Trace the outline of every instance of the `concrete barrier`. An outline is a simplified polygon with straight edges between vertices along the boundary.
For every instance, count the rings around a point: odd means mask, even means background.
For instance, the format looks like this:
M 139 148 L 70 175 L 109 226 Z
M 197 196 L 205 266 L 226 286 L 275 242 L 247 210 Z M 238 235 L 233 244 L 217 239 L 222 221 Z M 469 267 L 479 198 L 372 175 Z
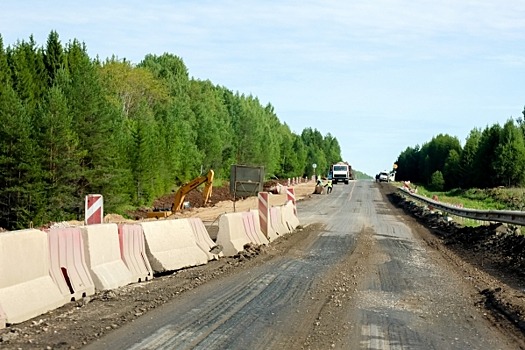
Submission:
M 271 242 L 278 238 L 279 237 L 271 225 L 270 220 L 270 216 L 269 214 L 268 223 L 268 241 Z M 261 229 L 261 225 L 259 211 L 256 209 L 252 209 L 251 212 L 254 213 L 254 220 L 256 227 L 261 233 L 264 237 L 264 234 Z M 270 213 L 270 210 L 267 211 Z
M 84 248 L 86 259 L 86 263 L 88 267 L 95 286 L 95 290 L 105 290 L 114 289 L 134 282 L 131 271 L 127 268 L 121 257 L 120 247 L 117 224 L 109 223 L 111 224 L 99 224 L 84 226 L 80 227 L 84 244 Z
M 291 232 L 295 230 L 300 223 L 298 218 L 295 213 L 295 206 L 293 202 L 292 201 L 288 201 L 282 208 L 283 219 L 286 224 L 290 230 Z
M 155 273 L 170 271 L 174 271 L 182 268 L 206 264 L 208 261 L 208 257 L 197 244 L 190 222 L 186 219 L 177 219 L 173 220 L 162 220 L 145 222 L 141 223 L 144 233 L 146 244 L 146 250 L 149 262 Z
M 50 255 L 50 273 L 61 292 L 67 302 L 77 300 L 95 293 L 95 287 L 85 260 L 84 249 L 84 245 L 80 228 L 76 227 L 56 227 L 50 229 L 47 234 L 49 243 Z
M 271 218 L 270 222 L 272 227 L 279 236 L 283 236 L 291 231 L 283 224 L 282 218 L 281 209 L 280 207 L 272 207 L 270 210 L 270 218 Z
M 223 246 L 223 252 L 225 256 L 233 256 L 244 249 L 244 245 L 251 242 L 244 228 L 243 216 L 243 212 L 238 212 L 232 213 L 223 214 L 219 219 L 219 229 L 216 244 Z
M 60 290 L 53 280 L 49 273 L 50 266 L 49 245 L 47 234 L 42 231 L 34 229 L 0 232 L 0 304 L 5 316 L 1 316 L 7 325 L 22 322 L 64 305 L 66 302 Z
M 146 254 L 145 241 L 142 226 L 138 224 L 122 224 L 118 226 L 118 230 L 121 256 L 126 266 L 131 273 L 133 281 L 138 282 L 147 281 L 153 278 L 153 271 Z
M 260 230 L 260 226 L 256 227 L 255 219 L 252 211 L 242 212 L 242 216 L 244 228 L 251 242 L 260 245 L 262 244 L 267 245 L 269 241 Z
M 282 205 L 278 207 L 277 208 L 278 216 L 280 219 L 280 223 L 284 230 L 285 234 L 291 233 L 293 230 L 287 223 L 285 217 L 285 204 Z
M 259 235 L 261 235 L 266 238 L 264 234 L 261 229 L 259 213 L 257 209 L 251 209 L 250 212 L 252 212 L 254 219 L 254 223 L 256 230 L 257 230 Z M 268 235 L 269 233 L 269 238 L 267 238 L 268 242 L 271 242 L 277 238 L 279 237 L 271 227 L 271 225 L 269 225 L 269 230 Z
M 269 232 L 271 227 L 270 222 L 270 215 L 269 192 L 259 192 L 257 197 L 258 203 L 258 222 L 259 222 L 258 226 L 266 238 L 270 240 Z
M 217 245 L 211 238 L 203 222 L 200 218 L 188 218 L 190 223 L 196 240 L 197 245 L 204 251 L 208 258 L 208 261 L 217 260 L 225 255 L 222 252 L 222 248 Z
M 4 311 L 3 310 L 1 304 L 0 306 L 0 329 L 2 329 L 6 327 L 7 317 Z

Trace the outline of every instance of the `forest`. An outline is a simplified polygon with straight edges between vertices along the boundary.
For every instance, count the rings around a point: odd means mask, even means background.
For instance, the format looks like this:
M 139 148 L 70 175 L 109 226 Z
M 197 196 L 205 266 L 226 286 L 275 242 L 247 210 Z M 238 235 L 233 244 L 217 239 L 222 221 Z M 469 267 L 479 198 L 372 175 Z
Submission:
M 232 164 L 264 166 L 266 178 L 283 178 L 313 175 L 311 164 L 317 164 L 317 170 L 328 169 L 329 164 L 342 160 L 338 140 L 329 134 L 323 135 L 317 130 L 307 127 L 296 135 L 287 124 L 280 121 L 271 104 L 262 105 L 256 96 L 249 95 L 191 77 L 182 59 L 173 54 L 148 55 L 138 64 L 114 57 L 104 59 L 88 57 L 86 45 L 75 38 L 63 45 L 57 32 L 51 31 L 45 44 L 39 46 L 32 36 L 6 47 L 0 35 L 0 229 L 18 229 L 66 220 L 82 220 L 84 215 L 84 199 L 87 194 L 103 194 L 105 211 L 122 214 L 137 207 L 150 205 L 157 198 L 210 169 L 215 170 L 216 178 L 228 180 Z
M 423 184 L 436 191 L 459 189 L 507 187 L 521 187 L 525 185 L 525 108 L 522 117 L 514 119 L 509 118 L 503 126 L 497 123 L 483 129 L 477 128 L 472 129 L 467 137 L 463 146 L 457 137 L 444 134 L 439 134 L 421 146 L 407 147 L 399 156 L 396 163 L 397 167 L 396 180 L 409 180 L 415 183 Z

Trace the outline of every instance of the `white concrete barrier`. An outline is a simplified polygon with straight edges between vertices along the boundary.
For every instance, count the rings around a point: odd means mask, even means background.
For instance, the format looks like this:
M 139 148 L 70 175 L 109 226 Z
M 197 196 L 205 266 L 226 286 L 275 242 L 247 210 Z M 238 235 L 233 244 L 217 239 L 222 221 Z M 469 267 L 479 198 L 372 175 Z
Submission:
M 4 311 L 3 310 L 1 304 L 0 306 L 0 329 L 2 329 L 6 327 L 7 317 Z
M 223 252 L 225 256 L 233 256 L 244 249 L 244 245 L 251 242 L 244 228 L 243 217 L 243 212 L 237 212 L 235 213 L 231 213 L 223 214 L 219 219 L 219 231 L 218 231 L 216 243 L 223 247 Z
M 147 281 L 153 278 L 153 271 L 147 257 L 145 245 L 145 241 L 142 226 L 138 224 L 122 224 L 118 226 L 119 241 L 122 258 L 126 266 L 131 272 L 133 281 L 138 282 Z
M 66 301 L 60 290 L 53 280 L 49 273 L 50 268 L 48 236 L 45 232 L 34 229 L 0 232 L 0 298 L 1 312 L 6 316 L 0 316 L 7 324 L 18 323 L 22 322 L 64 305 Z
M 117 224 L 109 223 L 111 224 L 99 224 L 84 226 L 81 227 L 83 241 L 85 250 L 86 262 L 95 285 L 95 290 L 104 290 L 113 289 L 135 282 L 131 272 L 126 266 L 121 256 Z
M 188 218 L 190 223 L 196 240 L 197 245 L 204 251 L 208 258 L 208 261 L 217 260 L 224 255 L 219 247 L 211 238 L 203 222 L 200 218 Z
M 258 234 L 266 238 L 264 234 L 261 229 L 259 213 L 257 209 L 252 209 L 250 210 L 254 216 L 254 222 L 256 230 L 258 230 Z M 269 227 L 269 232 L 268 230 L 269 238 L 267 239 L 270 243 L 271 242 L 279 237 L 278 236 L 272 228 L 270 224 Z
M 144 233 L 146 244 L 146 252 L 153 271 L 157 273 L 176 270 L 187 267 L 202 265 L 208 263 L 208 257 L 198 246 L 189 220 L 185 219 L 176 219 L 174 220 L 166 220 L 150 221 L 141 223 Z
M 86 263 L 84 252 L 84 245 L 80 228 L 76 227 L 54 227 L 49 230 L 48 235 L 50 254 L 50 273 L 64 296 L 67 302 L 80 299 L 95 293 L 95 286 Z
M 259 245 L 263 244 L 266 245 L 270 242 L 262 233 L 260 229 L 260 224 L 256 226 L 256 222 L 254 217 L 254 213 L 252 211 L 248 211 L 242 213 L 243 222 L 245 231 L 248 235 L 251 242 Z
M 268 237 L 268 241 L 271 242 L 278 238 L 279 237 L 278 235 L 271 225 L 270 220 L 271 220 L 270 211 L 269 209 L 268 211 L 268 225 L 267 231 Z M 261 231 L 261 233 L 264 237 L 264 233 L 262 232 L 260 219 L 260 215 L 259 210 L 255 209 L 250 210 L 258 216 L 254 218 L 255 224 L 259 231 Z
M 300 223 L 298 218 L 295 213 L 295 206 L 293 202 L 292 201 L 288 201 L 282 208 L 283 219 L 286 224 L 290 230 L 290 231 L 294 231 Z
M 294 230 L 290 228 L 286 221 L 285 216 L 285 204 L 281 205 L 282 206 L 277 207 L 278 216 L 280 219 L 280 223 L 283 228 L 286 234 L 290 233 Z
M 275 206 L 277 207 L 272 207 L 270 210 L 270 218 L 271 218 L 270 222 L 272 227 L 280 237 L 290 232 L 289 228 L 284 225 L 282 219 L 281 207 Z

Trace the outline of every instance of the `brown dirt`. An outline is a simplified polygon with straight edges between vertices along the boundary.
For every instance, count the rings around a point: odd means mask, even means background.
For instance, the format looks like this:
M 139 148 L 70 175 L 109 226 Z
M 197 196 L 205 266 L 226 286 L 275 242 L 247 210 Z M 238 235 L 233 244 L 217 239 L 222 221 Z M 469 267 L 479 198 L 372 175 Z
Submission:
M 71 303 L 28 321 L 0 330 L 0 349 L 77 349 L 148 312 L 209 281 L 227 276 L 266 263 L 274 257 L 285 255 L 290 249 L 313 240 L 320 228 L 313 225 L 306 228 L 299 228 L 300 234 L 293 233 L 280 238 L 268 246 L 246 246 L 246 250 L 234 257 L 212 261 L 205 265 L 178 271 L 168 275 L 158 276 L 151 281 L 131 285 L 115 290 L 100 292 L 83 300 Z M 426 241 L 428 245 L 441 253 L 449 262 L 452 267 L 464 275 L 480 293 L 472 299 L 478 301 L 480 307 L 486 308 L 495 325 L 507 329 L 515 327 L 516 338 L 523 337 L 522 331 L 525 320 L 525 299 L 519 287 L 524 285 L 522 250 L 523 240 L 498 226 L 490 226 L 477 229 L 465 229 L 444 220 L 438 215 L 430 213 L 423 208 L 398 196 L 390 185 L 380 185 L 383 195 L 390 200 L 394 209 L 408 214 L 405 222 Z M 305 344 L 288 344 L 295 348 L 304 348 L 314 344 L 331 344 L 336 335 L 345 331 L 340 320 L 340 303 L 366 272 L 366 261 L 371 255 L 370 232 L 362 232 L 354 254 L 350 255 L 346 262 L 334 268 L 333 272 L 323 278 L 323 288 L 311 291 L 322 295 L 312 295 L 312 305 L 318 300 L 330 300 L 325 306 L 326 311 L 316 333 L 304 334 Z M 177 215 L 186 216 L 212 217 L 218 213 L 233 210 L 232 200 L 221 200 L 206 208 L 195 207 Z M 297 200 L 308 200 L 312 195 L 314 183 L 296 186 Z M 238 211 L 255 206 L 249 198 L 236 203 Z
M 243 201 L 246 198 L 235 198 L 230 192 L 230 188 L 228 182 L 224 185 L 219 187 L 213 187 L 211 195 L 207 203 L 205 203 L 202 194 L 202 189 L 198 188 L 187 193 L 184 199 L 184 201 L 189 203 L 189 207 L 183 210 L 186 214 L 193 209 L 204 208 L 209 208 L 221 206 L 221 203 L 228 203 L 228 206 L 233 207 L 233 202 Z M 175 197 L 175 193 L 171 193 L 155 200 L 153 204 L 153 208 L 143 208 L 127 212 L 128 216 L 136 220 L 146 219 L 148 211 L 155 210 L 166 211 L 171 210 Z M 264 183 L 263 190 L 274 194 L 278 194 L 278 185 L 286 186 L 288 180 L 272 180 Z

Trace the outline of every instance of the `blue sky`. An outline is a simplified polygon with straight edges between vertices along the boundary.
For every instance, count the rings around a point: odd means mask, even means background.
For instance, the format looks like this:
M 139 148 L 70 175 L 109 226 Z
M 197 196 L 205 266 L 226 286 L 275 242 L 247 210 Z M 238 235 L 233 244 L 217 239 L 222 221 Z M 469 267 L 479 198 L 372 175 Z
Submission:
M 346 0 L 276 1 L 272 0 L 154 1 L 45 1 L 3 0 L 0 5 L 0 31 L 6 47 L 27 39 L 32 34 L 39 45 L 44 45 L 51 30 L 57 31 L 63 44 L 74 38 L 85 43 L 91 57 L 107 58 L 113 55 L 138 63 L 147 54 L 172 53 L 182 58 L 192 77 L 258 97 L 262 104 L 271 103 L 281 121 L 299 135 L 304 128 L 310 127 L 337 138 L 341 146 L 343 158 L 356 169 L 371 175 L 390 168 L 401 152 L 410 146 L 421 145 L 440 133 L 456 136 L 463 143 L 471 130 L 522 116 L 525 103 L 525 0 L 496 1 L 492 0 Z

